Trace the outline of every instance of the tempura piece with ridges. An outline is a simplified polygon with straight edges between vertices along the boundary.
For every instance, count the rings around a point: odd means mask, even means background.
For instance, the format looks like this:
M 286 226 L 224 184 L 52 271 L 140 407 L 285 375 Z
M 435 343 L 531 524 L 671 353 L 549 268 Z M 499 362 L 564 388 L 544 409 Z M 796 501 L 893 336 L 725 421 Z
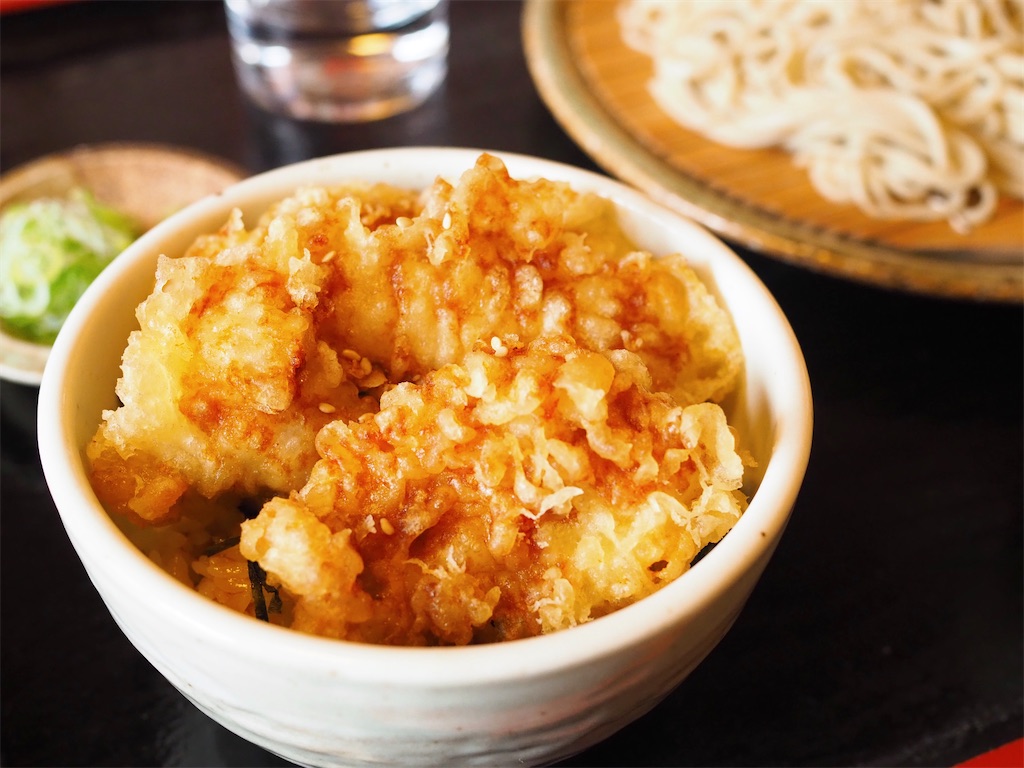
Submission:
M 294 629 L 349 640 L 402 645 L 461 644 L 520 638 L 571 627 L 636 601 L 681 575 L 703 547 L 722 538 L 747 505 L 741 487 L 744 467 L 721 407 L 711 403 L 678 406 L 667 394 L 651 392 L 649 372 L 637 355 L 626 351 L 591 352 L 560 335 L 523 345 L 508 337 L 479 345 L 461 361 L 425 375 L 419 383 L 402 383 L 382 395 L 380 412 L 352 421 L 332 421 L 316 440 L 322 456 L 301 491 L 268 502 L 258 516 L 242 524 L 241 553 L 258 563 L 295 599 Z
M 184 256 L 160 258 L 154 292 L 138 309 L 141 328 L 130 338 L 117 391 L 123 406 L 108 413 L 88 450 L 94 487 L 108 507 L 136 519 L 162 524 L 176 519 L 186 495 L 260 497 L 299 488 L 317 458 L 313 437 L 326 422 L 375 410 L 382 385 L 418 377 L 461 358 L 479 341 L 503 335 L 529 341 L 543 336 L 568 335 L 590 350 L 632 350 L 649 366 L 655 389 L 667 391 L 681 404 L 720 400 L 733 388 L 742 363 L 739 345 L 729 318 L 679 255 L 661 258 L 636 250 L 618 227 L 612 202 L 552 180 L 513 180 L 499 159 L 485 155 L 453 185 L 441 179 L 422 193 L 356 182 L 340 188 L 304 188 L 273 206 L 249 232 L 237 211 L 220 232 L 200 237 Z

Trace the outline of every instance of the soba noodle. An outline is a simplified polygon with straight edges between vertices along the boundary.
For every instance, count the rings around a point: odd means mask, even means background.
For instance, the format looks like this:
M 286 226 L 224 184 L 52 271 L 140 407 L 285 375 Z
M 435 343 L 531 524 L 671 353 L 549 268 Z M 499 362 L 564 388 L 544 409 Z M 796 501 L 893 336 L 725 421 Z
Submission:
M 648 88 L 660 107 L 679 124 L 717 142 L 741 148 L 780 147 L 791 153 L 821 195 L 833 202 L 855 204 L 867 215 L 882 219 L 945 220 L 962 233 L 992 217 L 1000 192 L 1024 198 L 1024 0 L 625 0 L 618 9 L 622 38 L 632 48 L 652 57 L 655 72 Z

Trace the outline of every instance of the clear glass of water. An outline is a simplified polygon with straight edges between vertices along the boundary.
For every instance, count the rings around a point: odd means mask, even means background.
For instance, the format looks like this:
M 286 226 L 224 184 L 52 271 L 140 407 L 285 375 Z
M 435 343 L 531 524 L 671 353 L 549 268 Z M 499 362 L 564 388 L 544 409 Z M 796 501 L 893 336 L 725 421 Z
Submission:
M 234 64 L 240 88 L 254 103 L 269 111 L 301 119 L 331 122 L 353 122 L 380 119 L 416 107 L 436 91 L 446 77 L 449 34 L 447 0 L 225 0 Z

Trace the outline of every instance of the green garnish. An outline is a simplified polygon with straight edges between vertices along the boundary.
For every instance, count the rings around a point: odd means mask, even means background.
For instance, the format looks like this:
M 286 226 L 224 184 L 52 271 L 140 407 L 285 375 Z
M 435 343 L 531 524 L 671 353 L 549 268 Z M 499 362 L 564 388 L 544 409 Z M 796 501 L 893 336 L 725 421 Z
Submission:
M 0 321 L 9 332 L 30 341 L 51 343 L 74 305 L 88 286 L 109 262 L 141 234 L 141 228 L 127 216 L 100 203 L 85 189 L 74 189 L 64 198 L 42 198 L 26 203 L 15 203 L 6 208 L 0 216 Z

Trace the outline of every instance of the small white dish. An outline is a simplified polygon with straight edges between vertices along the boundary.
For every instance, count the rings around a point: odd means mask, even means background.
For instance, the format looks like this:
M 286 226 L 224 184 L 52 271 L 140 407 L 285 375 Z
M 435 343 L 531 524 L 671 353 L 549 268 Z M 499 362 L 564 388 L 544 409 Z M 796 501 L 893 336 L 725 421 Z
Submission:
M 99 201 L 132 217 L 146 230 L 189 204 L 205 196 L 217 193 L 244 177 L 243 171 L 227 162 L 192 150 L 153 144 L 127 143 L 111 143 L 99 145 L 82 145 L 61 153 L 47 155 L 15 168 L 0 177 L 0 210 L 13 202 L 25 202 L 45 196 L 61 196 L 77 186 L 88 189 Z M 29 386 L 39 386 L 50 351 L 50 345 L 34 343 L 12 336 L 0 329 L 0 378 Z
M 44 368 L 50 353 L 51 346 L 26 341 L 12 336 L 0 329 L 0 378 L 17 383 L 32 386 L 38 386 L 41 381 Z

